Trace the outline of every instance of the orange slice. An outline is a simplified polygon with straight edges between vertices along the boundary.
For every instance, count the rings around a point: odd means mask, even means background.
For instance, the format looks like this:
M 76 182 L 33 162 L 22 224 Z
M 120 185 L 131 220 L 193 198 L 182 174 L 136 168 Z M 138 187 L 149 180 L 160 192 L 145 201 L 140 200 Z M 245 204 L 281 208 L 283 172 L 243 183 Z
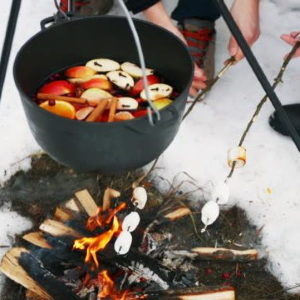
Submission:
M 75 117 L 76 111 L 74 107 L 71 103 L 65 101 L 55 100 L 54 103 L 47 101 L 44 102 L 39 105 L 42 108 L 48 111 L 65 118 L 74 119 Z

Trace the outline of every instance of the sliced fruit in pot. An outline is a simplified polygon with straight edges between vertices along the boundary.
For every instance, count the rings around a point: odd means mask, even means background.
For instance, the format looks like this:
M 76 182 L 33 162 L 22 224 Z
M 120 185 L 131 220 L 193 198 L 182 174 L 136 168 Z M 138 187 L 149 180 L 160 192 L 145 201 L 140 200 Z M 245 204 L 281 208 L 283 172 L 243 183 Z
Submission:
M 77 111 L 76 112 L 76 119 L 79 120 L 83 120 L 87 118 L 90 113 L 94 110 L 94 107 L 90 106 L 89 106 L 81 108 Z
M 165 107 L 169 105 L 173 102 L 171 99 L 165 98 L 161 98 L 152 102 L 155 107 L 159 110 L 164 108 Z
M 99 102 L 102 99 L 111 98 L 112 96 L 111 94 L 104 90 L 97 88 L 86 89 L 81 95 L 81 98 L 86 98 L 90 106 L 96 106 Z
M 141 109 L 143 110 L 139 110 L 132 113 L 132 115 L 136 118 L 143 117 L 148 115 L 148 111 L 145 109 Z
M 166 98 L 170 96 L 172 94 L 173 88 L 169 85 L 161 83 L 156 83 L 158 84 L 153 84 L 148 87 L 149 93 L 149 100 L 153 100 L 152 101 L 162 98 Z M 141 98 L 147 100 L 145 89 L 140 93 Z
M 132 76 L 137 78 L 141 78 L 143 76 L 142 69 L 142 68 L 135 64 L 129 62 L 125 62 L 121 65 L 121 69 L 126 72 Z M 154 70 L 152 69 L 146 68 L 145 71 L 146 71 L 146 75 L 149 75 L 154 73 Z
M 68 68 L 65 73 L 66 78 L 67 77 L 74 78 L 84 78 L 90 76 L 92 76 L 97 73 L 96 72 L 95 70 L 89 67 L 85 66 L 76 66 L 74 67 Z
M 39 106 L 44 109 L 55 114 L 65 118 L 74 119 L 75 117 L 76 112 L 74 106 L 70 103 L 65 101 L 55 100 L 53 101 L 46 101 L 40 104 Z
M 110 81 L 120 88 L 126 90 L 130 90 L 134 85 L 134 81 L 132 77 L 126 72 L 122 71 L 112 71 L 106 74 Z
M 119 100 L 117 106 L 117 110 L 136 110 L 138 107 L 138 101 L 136 99 L 129 97 L 120 97 L 118 98 Z
M 130 91 L 130 95 L 135 96 L 141 93 L 144 88 L 144 82 L 143 78 L 141 78 L 135 83 L 133 87 Z M 146 78 L 148 85 L 153 85 L 151 84 L 159 83 L 159 78 L 155 75 L 151 74 L 151 75 L 146 76 Z
M 104 58 L 97 58 L 99 59 L 94 59 L 87 62 L 86 65 L 86 66 L 91 68 L 97 71 L 98 72 L 108 72 L 118 70 L 120 69 L 120 64 L 117 62 L 113 60 Z
M 103 74 L 96 74 L 94 75 L 81 78 L 68 78 L 68 81 L 74 83 L 78 84 L 88 81 L 92 79 L 97 78 L 107 79 L 107 76 Z
M 83 82 L 79 84 L 80 88 L 84 89 L 84 90 L 92 88 L 99 88 L 104 90 L 108 90 L 112 89 L 112 85 L 110 81 L 107 79 L 99 78 L 95 77 L 97 78 L 92 78 L 89 80 Z
M 74 93 L 76 90 L 76 86 L 73 84 L 65 80 L 57 80 L 45 84 L 40 88 L 39 93 L 51 94 L 56 95 L 63 95 L 71 93 Z
M 134 116 L 129 112 L 125 111 L 123 112 L 124 111 L 116 113 L 114 117 L 114 121 L 124 121 L 134 119 Z

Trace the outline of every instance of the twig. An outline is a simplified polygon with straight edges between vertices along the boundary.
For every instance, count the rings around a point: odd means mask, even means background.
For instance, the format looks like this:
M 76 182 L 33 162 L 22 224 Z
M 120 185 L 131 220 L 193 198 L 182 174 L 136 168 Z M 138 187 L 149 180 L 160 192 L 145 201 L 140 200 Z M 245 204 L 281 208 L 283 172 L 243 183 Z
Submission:
M 300 42 L 296 42 L 296 43 L 284 61 L 277 76 L 274 80 L 272 87 L 274 89 L 276 88 L 278 84 L 282 82 L 282 78 L 286 69 L 294 54 L 299 47 L 300 46 Z M 243 133 L 239 143 L 238 146 L 242 146 L 249 131 L 251 127 L 257 118 L 263 106 L 268 99 L 268 95 L 265 95 L 258 104 L 255 111 L 247 125 L 246 128 Z M 227 179 L 231 178 L 234 172 L 236 166 L 236 162 L 233 162 L 232 167 L 226 179 Z
M 211 90 L 211 89 L 214 85 L 225 73 L 229 68 L 235 61 L 234 57 L 230 57 L 232 58 L 228 59 L 225 65 L 219 72 L 216 77 L 215 77 L 207 88 L 203 90 L 198 94 L 193 102 L 186 112 L 183 117 L 183 121 L 185 119 L 192 110 L 198 101 L 199 102 L 200 102 L 202 98 L 207 92 Z

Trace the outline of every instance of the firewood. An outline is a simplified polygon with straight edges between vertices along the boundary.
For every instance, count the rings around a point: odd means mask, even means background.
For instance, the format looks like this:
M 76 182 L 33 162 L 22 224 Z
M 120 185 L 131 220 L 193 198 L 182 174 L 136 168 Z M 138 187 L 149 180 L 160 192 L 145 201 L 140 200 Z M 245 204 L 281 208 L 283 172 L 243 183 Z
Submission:
M 97 215 L 98 209 L 98 207 L 94 200 L 88 191 L 88 190 L 84 189 L 86 190 L 79 191 L 75 193 L 75 195 L 77 199 L 80 203 L 86 212 L 89 216 L 93 216 Z
M 111 203 L 112 199 L 120 197 L 121 193 L 111 188 L 106 188 L 105 193 L 104 191 L 103 202 L 102 207 L 103 211 L 107 211 L 110 207 L 111 209 Z
M 65 207 L 57 207 L 54 214 L 55 219 L 59 220 L 57 221 L 65 222 L 74 219 L 75 215 L 75 212 L 74 212 L 69 209 Z
M 158 299 L 163 300 L 235 300 L 235 292 L 233 288 L 228 286 L 224 287 L 204 287 L 199 287 L 179 289 L 171 289 L 153 292 L 148 292 L 132 293 L 126 294 L 125 300 L 143 299 L 148 300 L 154 300 Z
M 57 279 L 56 276 L 46 269 L 44 267 L 41 261 L 29 252 L 21 252 L 19 258 L 19 263 L 31 278 L 36 281 L 40 285 L 44 287 L 42 288 L 48 292 L 46 293 L 52 297 L 49 299 L 62 300 L 80 300 L 80 298 L 68 287 L 62 282 Z
M 71 199 L 64 204 L 64 205 L 66 208 L 72 210 L 70 211 L 78 212 L 79 214 L 80 210 L 80 209 L 78 205 L 75 200 L 76 199 L 71 198 L 73 199 Z
M 48 219 L 47 219 L 40 225 L 39 229 L 44 232 L 51 234 L 52 236 L 56 236 L 69 235 L 77 238 L 81 238 L 83 236 L 75 230 L 70 227 L 69 227 L 62 223 L 54 220 Z
M 258 256 L 258 251 L 255 249 L 241 250 L 237 250 L 225 248 L 202 247 L 201 247 L 197 247 L 192 249 L 191 250 L 192 253 L 196 253 L 199 258 L 207 260 L 216 260 L 237 261 L 241 261 L 239 262 L 257 260 Z
M 175 210 L 168 213 L 164 215 L 164 217 L 172 221 L 176 220 L 180 218 L 190 214 L 191 212 L 189 208 L 185 207 L 181 207 L 176 209 Z
M 19 258 L 22 253 L 29 253 L 25 248 L 15 247 L 8 251 L 3 257 L 0 266 L 0 271 L 4 273 L 8 277 L 13 280 L 17 283 L 32 291 L 38 295 L 42 297 L 43 300 L 54 300 L 36 281 L 29 277 L 26 271 L 22 267 L 19 263 Z
M 27 241 L 34 245 L 39 246 L 37 247 L 52 249 L 52 247 L 47 241 L 44 237 L 42 232 L 38 231 L 40 232 L 32 232 L 24 235 L 22 238 Z

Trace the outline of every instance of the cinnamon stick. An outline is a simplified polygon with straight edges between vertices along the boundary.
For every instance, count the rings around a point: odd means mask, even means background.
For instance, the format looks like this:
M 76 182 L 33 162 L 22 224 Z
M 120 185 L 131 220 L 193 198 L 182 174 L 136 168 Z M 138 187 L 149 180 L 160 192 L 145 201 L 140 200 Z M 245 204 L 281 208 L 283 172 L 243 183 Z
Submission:
M 115 115 L 117 107 L 118 102 L 118 98 L 116 98 L 114 97 L 111 101 L 110 109 L 108 118 L 108 122 L 113 122 Z
M 64 96 L 54 95 L 52 94 L 38 93 L 37 96 L 38 99 L 43 100 L 58 100 L 70 102 L 83 104 L 87 103 L 87 99 L 83 98 L 72 97 Z
M 89 116 L 86 120 L 88 122 L 92 122 L 96 121 L 98 117 L 100 117 L 103 113 L 108 103 L 108 99 L 101 99 L 96 107 Z

